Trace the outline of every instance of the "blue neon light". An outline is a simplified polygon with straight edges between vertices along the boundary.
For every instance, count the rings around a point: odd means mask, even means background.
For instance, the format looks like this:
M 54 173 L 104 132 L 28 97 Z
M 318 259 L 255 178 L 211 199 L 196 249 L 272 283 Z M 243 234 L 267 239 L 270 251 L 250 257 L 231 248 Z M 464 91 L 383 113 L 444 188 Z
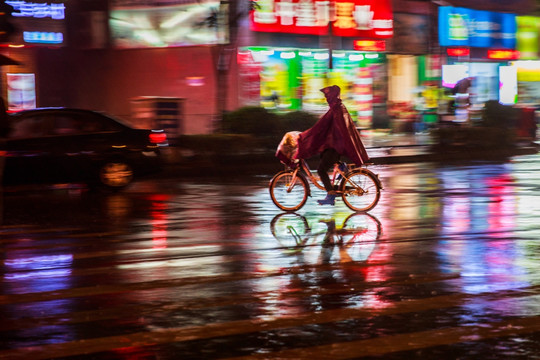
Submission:
M 491 47 L 515 49 L 516 45 L 516 35 L 517 29 L 516 14 L 502 13 L 447 6 L 439 8 L 439 42 L 441 46 L 459 46 L 482 47 Z
M 36 43 L 55 44 L 59 44 L 63 43 L 63 33 L 53 32 L 32 32 L 24 31 L 23 34 L 23 38 L 25 42 L 30 43 Z
M 62 3 L 54 3 L 50 4 L 44 3 L 35 3 L 18 0 L 10 0 L 4 2 L 13 7 L 14 11 L 11 16 L 19 17 L 23 17 L 44 18 L 49 17 L 55 20 L 61 20 L 65 19 L 65 5 Z

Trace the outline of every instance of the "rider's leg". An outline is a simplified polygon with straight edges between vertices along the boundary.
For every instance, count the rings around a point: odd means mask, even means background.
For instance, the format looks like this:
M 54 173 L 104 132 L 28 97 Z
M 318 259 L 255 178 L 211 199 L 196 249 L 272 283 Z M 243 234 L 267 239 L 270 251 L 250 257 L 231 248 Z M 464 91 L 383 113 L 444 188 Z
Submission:
M 335 219 L 330 219 L 332 220 L 320 220 L 319 222 L 325 223 L 327 226 L 327 232 L 323 240 L 323 243 L 328 244 L 334 244 L 334 237 L 336 230 Z
M 325 149 L 321 155 L 321 159 L 317 171 L 319 176 L 327 192 L 326 198 L 322 200 L 318 200 L 318 203 L 322 205 L 325 204 L 334 205 L 334 201 L 336 196 L 328 175 L 328 172 L 337 161 L 338 163 L 340 155 L 336 150 L 332 149 Z
M 332 168 L 335 163 L 339 161 L 340 156 L 335 149 L 330 148 L 323 151 L 321 155 L 321 159 L 317 171 L 319 176 L 327 192 L 330 192 L 334 190 L 331 183 L 328 175 L 328 171 Z

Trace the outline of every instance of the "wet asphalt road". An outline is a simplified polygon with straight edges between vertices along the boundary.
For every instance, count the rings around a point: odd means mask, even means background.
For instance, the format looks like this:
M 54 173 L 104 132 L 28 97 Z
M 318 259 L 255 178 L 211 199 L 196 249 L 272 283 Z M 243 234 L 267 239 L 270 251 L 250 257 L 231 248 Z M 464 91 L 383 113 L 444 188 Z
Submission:
M 26 191 L 6 189 L 1 237 L 0 359 L 352 359 L 540 359 L 540 178 L 540 162 L 536 155 L 514 158 L 511 162 L 437 166 L 428 163 L 376 166 L 385 187 L 380 203 L 370 214 L 353 214 L 339 200 L 334 207 L 317 206 L 315 199 L 324 196 L 318 191 L 297 214 L 283 214 L 272 204 L 266 188 L 270 175 L 228 179 L 143 180 L 125 192 L 113 194 L 93 193 L 77 187 Z

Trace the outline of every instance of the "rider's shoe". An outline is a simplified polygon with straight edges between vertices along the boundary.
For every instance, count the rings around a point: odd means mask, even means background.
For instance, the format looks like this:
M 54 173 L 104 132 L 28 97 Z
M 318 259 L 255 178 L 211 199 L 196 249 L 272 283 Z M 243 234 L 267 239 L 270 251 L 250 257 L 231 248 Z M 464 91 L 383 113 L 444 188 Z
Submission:
M 332 205 L 332 207 L 335 203 L 335 200 L 336 196 L 337 195 L 333 194 L 328 193 L 325 199 L 317 201 L 319 205 Z

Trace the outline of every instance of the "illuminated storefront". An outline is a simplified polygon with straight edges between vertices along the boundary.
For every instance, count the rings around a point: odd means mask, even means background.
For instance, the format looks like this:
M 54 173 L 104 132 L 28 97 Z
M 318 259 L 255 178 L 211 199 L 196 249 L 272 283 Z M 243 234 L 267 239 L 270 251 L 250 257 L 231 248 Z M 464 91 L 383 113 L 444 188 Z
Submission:
M 238 54 L 240 97 L 240 104 L 261 106 L 277 111 L 302 110 L 320 114 L 328 109 L 325 99 L 319 89 L 334 84 L 341 87 L 343 100 L 357 124 L 363 127 L 372 127 L 376 105 L 386 103 L 386 88 L 387 84 L 385 46 L 385 40 L 393 37 L 393 16 L 389 1 L 343 0 L 326 1 L 312 0 L 299 1 L 279 0 L 258 0 L 250 16 L 250 30 L 257 34 L 266 34 L 255 38 L 254 45 L 241 48 Z M 287 46 L 278 46 L 285 38 Z M 297 35 L 304 36 L 299 41 Z
M 439 42 L 441 46 L 446 47 L 447 63 L 442 66 L 442 85 L 455 95 L 456 99 L 463 90 L 454 88 L 459 81 L 468 78 L 471 82 L 465 92 L 468 96 L 464 103 L 470 103 L 473 109 L 482 107 L 485 102 L 491 100 L 497 100 L 505 103 L 512 102 L 513 81 L 512 70 L 508 68 L 509 61 L 517 59 L 516 42 L 517 23 L 515 14 L 486 11 L 455 7 L 439 7 Z
M 540 106 L 540 60 L 519 60 L 511 62 L 512 67 L 509 67 L 512 71 L 513 78 L 515 82 L 515 85 L 513 89 L 513 103 L 520 105 L 527 105 Z
M 384 85 L 386 68 L 384 54 L 339 50 L 332 51 L 332 69 L 328 68 L 330 55 L 327 50 L 259 47 L 248 47 L 240 50 L 238 58 L 241 88 L 240 96 L 243 103 L 247 105 L 258 105 L 279 111 L 302 110 L 317 113 L 326 112 L 327 106 L 324 95 L 318 90 L 333 83 L 341 87 L 343 101 L 359 125 L 370 126 L 374 104 L 385 102 Z
M 393 54 L 389 57 L 389 94 L 388 98 L 389 102 L 394 103 L 414 102 L 420 86 L 425 86 L 424 82 L 437 76 L 432 66 L 433 65 L 439 66 L 440 71 L 440 64 L 430 60 L 424 61 L 425 54 L 429 54 L 430 49 L 427 47 L 430 41 L 429 34 L 430 18 L 425 15 L 401 13 L 394 14 L 395 20 L 394 36 L 389 42 L 389 48 Z
M 423 131 L 438 121 L 437 115 L 443 94 L 440 84 L 441 76 L 441 65 L 442 57 L 438 55 L 395 55 L 388 55 L 389 82 L 388 87 L 388 112 L 391 118 L 390 125 L 393 131 L 402 132 Z
M 528 16 L 516 16 L 518 29 L 517 32 L 517 49 L 519 53 L 519 61 L 512 62 L 513 68 L 513 73 L 516 82 L 514 92 L 514 102 L 520 104 L 525 104 L 540 105 L 540 47 L 539 43 L 540 39 L 540 17 Z

